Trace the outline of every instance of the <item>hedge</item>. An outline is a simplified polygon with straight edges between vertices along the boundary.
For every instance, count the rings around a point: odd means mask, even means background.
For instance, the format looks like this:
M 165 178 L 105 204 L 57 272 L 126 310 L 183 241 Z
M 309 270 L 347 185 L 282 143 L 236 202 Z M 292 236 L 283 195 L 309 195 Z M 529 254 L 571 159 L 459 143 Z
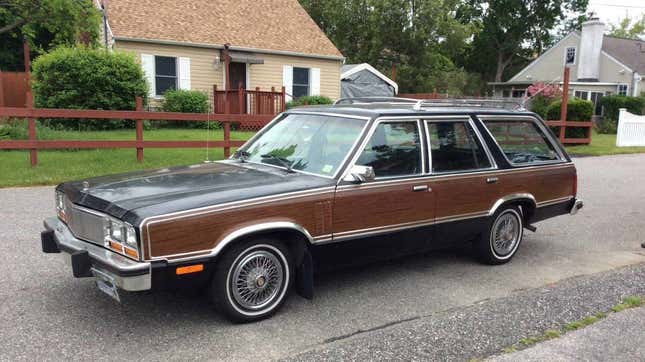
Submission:
M 286 109 L 288 109 L 299 106 L 308 105 L 319 105 L 332 104 L 333 102 L 331 98 L 324 96 L 303 96 L 292 100 L 286 103 Z
M 168 112 L 201 113 L 206 113 L 210 111 L 209 97 L 206 93 L 194 90 L 175 90 L 171 89 L 164 93 L 164 99 L 161 104 L 162 110 Z M 189 128 L 208 128 L 208 122 L 184 122 L 166 121 L 168 122 L 157 123 L 162 126 Z M 221 127 L 220 126 L 219 122 L 211 122 L 210 127 L 212 129 Z
M 60 47 L 35 59 L 33 63 L 33 78 L 32 85 L 36 106 L 46 108 L 85 109 L 124 110 L 135 110 L 137 96 L 143 97 L 145 105 L 148 89 L 142 68 L 131 54 L 81 47 L 72 48 L 68 47 Z M 68 120 L 52 119 L 45 122 L 51 127 L 69 129 L 110 129 L 132 127 L 134 122 L 125 120 Z
M 593 102 L 576 98 L 572 98 L 568 100 L 567 107 L 567 121 L 591 121 L 594 110 Z M 557 100 L 548 105 L 546 112 L 548 120 L 560 120 L 562 100 Z M 586 137 L 586 128 L 567 128 L 565 132 L 565 137 L 570 138 L 582 138 Z M 558 133 L 554 128 L 554 132 Z
M 603 120 L 598 125 L 598 133 L 616 133 L 619 114 L 619 108 L 626 108 L 628 112 L 639 115 L 645 114 L 645 97 L 634 97 L 619 95 L 609 95 L 601 98 L 601 104 L 604 108 L 604 113 Z

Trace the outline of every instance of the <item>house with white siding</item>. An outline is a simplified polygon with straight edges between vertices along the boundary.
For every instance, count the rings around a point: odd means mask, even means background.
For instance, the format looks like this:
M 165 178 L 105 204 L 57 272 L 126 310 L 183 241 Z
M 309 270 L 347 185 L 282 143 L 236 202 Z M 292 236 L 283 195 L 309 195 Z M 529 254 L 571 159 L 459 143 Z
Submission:
M 562 84 L 564 67 L 570 67 L 570 95 L 592 101 L 595 105 L 595 116 L 601 115 L 602 111 L 599 101 L 602 96 L 610 94 L 637 96 L 645 91 L 643 80 L 645 73 L 645 40 L 624 39 L 605 35 L 605 24 L 595 18 L 593 18 L 583 24 L 580 32 L 575 31 L 570 33 L 506 82 L 488 83 L 495 97 L 511 97 L 522 98 L 526 93 L 526 88 L 533 83 L 538 82 Z
M 219 91 L 225 89 L 227 72 L 230 79 L 231 88 L 260 89 L 265 90 L 286 88 L 287 98 L 309 95 L 324 95 L 335 99 L 340 97 L 340 75 L 343 56 L 296 0 L 273 1 L 269 0 L 193 0 L 189 1 L 155 0 L 97 0 L 97 6 L 102 7 L 104 15 L 103 40 L 108 48 L 134 53 L 141 62 L 150 86 L 149 93 L 152 103 L 162 98 L 165 91 L 172 88 L 199 90 L 212 95 L 215 85 Z M 224 59 L 225 44 L 229 44 L 230 68 L 226 69 Z

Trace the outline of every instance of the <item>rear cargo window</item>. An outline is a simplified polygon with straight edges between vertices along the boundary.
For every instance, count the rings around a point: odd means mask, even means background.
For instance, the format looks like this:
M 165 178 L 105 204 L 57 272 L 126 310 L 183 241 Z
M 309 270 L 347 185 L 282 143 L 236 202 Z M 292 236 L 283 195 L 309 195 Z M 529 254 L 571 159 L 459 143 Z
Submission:
M 483 122 L 499 145 L 508 160 L 513 164 L 524 164 L 555 161 L 561 160 L 559 155 L 554 146 L 544 133 L 535 122 L 528 120 L 486 120 Z

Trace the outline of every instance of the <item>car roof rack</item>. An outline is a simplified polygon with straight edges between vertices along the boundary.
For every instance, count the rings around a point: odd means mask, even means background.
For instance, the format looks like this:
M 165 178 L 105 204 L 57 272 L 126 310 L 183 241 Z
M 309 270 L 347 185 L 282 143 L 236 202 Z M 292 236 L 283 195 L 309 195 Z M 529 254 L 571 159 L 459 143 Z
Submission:
M 449 107 L 464 106 L 486 108 L 498 108 L 512 110 L 524 110 L 524 102 L 512 100 L 496 98 L 464 98 L 428 99 L 419 99 L 392 97 L 355 97 L 351 98 L 342 98 L 337 100 L 333 105 L 370 105 L 377 104 L 400 105 L 410 105 L 415 110 L 420 110 L 431 107 Z

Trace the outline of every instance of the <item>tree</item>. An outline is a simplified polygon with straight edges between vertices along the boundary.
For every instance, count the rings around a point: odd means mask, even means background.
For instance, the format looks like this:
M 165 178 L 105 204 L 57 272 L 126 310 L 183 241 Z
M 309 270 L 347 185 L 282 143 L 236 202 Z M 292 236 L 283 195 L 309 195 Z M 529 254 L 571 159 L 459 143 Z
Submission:
M 634 20 L 633 25 L 632 23 L 633 19 L 628 16 L 621 20 L 618 25 L 610 24 L 610 28 L 609 35 L 622 38 L 633 39 L 638 39 L 642 36 L 645 36 L 645 13 L 640 20 Z
M 508 70 L 521 63 L 542 53 L 553 41 L 552 31 L 556 26 L 566 24 L 568 17 L 579 19 L 587 8 L 588 0 L 498 0 L 494 1 L 468 0 L 458 9 L 458 17 L 465 23 L 475 23 L 480 28 L 474 37 L 467 62 L 469 70 L 476 71 L 488 78 L 500 83 Z
M 398 66 L 398 81 L 401 92 L 430 92 L 434 90 L 460 94 L 470 91 L 472 84 L 481 84 L 465 81 L 472 77 L 454 63 L 454 59 L 460 59 L 466 54 L 467 44 L 466 40 L 473 35 L 473 28 L 471 24 L 461 23 L 455 16 L 455 9 L 461 0 L 300 0 L 301 4 L 347 59 L 347 63 L 356 63 L 367 62 L 388 75 L 393 64 Z M 477 88 L 473 93 L 480 93 Z
M 72 45 L 78 42 L 81 38 L 87 43 L 96 44 L 100 30 L 101 16 L 99 10 L 95 8 L 92 0 L 0 0 L 0 69 L 7 70 L 20 70 L 24 67 L 22 61 L 22 47 L 23 37 L 27 40 L 34 55 L 42 54 L 60 45 Z

